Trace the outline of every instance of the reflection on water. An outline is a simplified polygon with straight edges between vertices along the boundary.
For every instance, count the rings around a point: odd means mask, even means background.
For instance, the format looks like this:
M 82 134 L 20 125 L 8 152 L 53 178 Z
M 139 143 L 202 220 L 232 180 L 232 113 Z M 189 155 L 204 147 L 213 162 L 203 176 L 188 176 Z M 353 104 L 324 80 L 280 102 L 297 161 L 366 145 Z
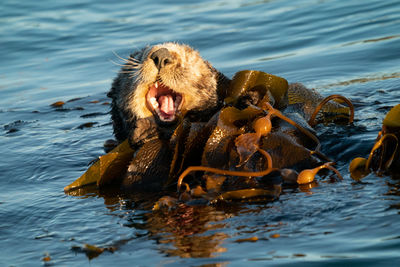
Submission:
M 136 201 L 130 198 L 114 197 L 103 196 L 104 202 L 111 211 L 118 209 L 133 212 L 124 218 L 126 220 L 125 227 L 146 230 L 148 237 L 157 242 L 159 251 L 168 256 L 177 256 L 187 258 L 206 258 L 215 256 L 218 253 L 225 252 L 226 248 L 223 246 L 224 240 L 228 238 L 228 234 L 221 231 L 225 226 L 224 220 L 233 216 L 235 212 L 240 211 L 239 207 L 226 210 L 210 206 L 189 206 L 184 204 L 180 204 L 170 209 L 163 209 L 155 211 L 149 210 L 142 214 L 138 215 L 134 213 L 135 208 L 151 208 L 155 201 L 149 200 L 147 195 L 145 201 L 136 197 Z
M 137 238 L 145 236 L 156 242 L 158 251 L 167 256 L 178 256 L 184 258 L 213 258 L 227 251 L 226 244 L 254 242 L 276 238 L 280 238 L 279 229 L 284 225 L 281 221 L 275 222 L 266 222 L 254 229 L 250 229 L 243 225 L 239 225 L 236 229 L 236 233 L 230 233 L 226 230 L 232 219 L 242 216 L 248 218 L 267 211 L 271 207 L 265 203 L 260 206 L 260 202 L 254 203 L 233 202 L 227 203 L 220 203 L 216 206 L 212 205 L 193 205 L 181 203 L 168 208 L 164 207 L 158 210 L 152 210 L 153 206 L 163 193 L 145 194 L 137 193 L 130 195 L 121 195 L 117 188 L 99 190 L 95 185 L 68 192 L 71 196 L 79 196 L 83 199 L 98 197 L 104 199 L 104 205 L 111 211 L 110 216 L 116 216 L 121 210 L 124 227 L 146 231 L 131 238 L 117 239 L 105 246 L 98 247 L 94 245 L 84 244 L 80 246 L 73 246 L 72 251 L 85 253 L 90 260 L 105 252 L 116 252 L 130 242 L 136 242 Z M 315 181 L 309 184 L 301 185 L 297 189 L 307 195 L 312 195 L 312 188 L 316 188 L 319 184 Z M 297 188 L 286 188 L 286 194 Z M 272 258 L 281 258 L 275 254 Z
M 217 223 L 233 215 L 229 213 L 225 213 L 224 210 L 218 210 L 213 207 L 207 206 L 189 206 L 181 205 L 174 209 L 166 213 L 162 211 L 156 212 L 149 214 L 146 225 L 151 234 L 152 238 L 157 238 L 160 245 L 159 250 L 169 256 L 192 257 L 196 258 L 201 257 L 213 257 L 218 253 L 225 252 L 226 248 L 223 245 L 224 240 L 230 236 L 219 230 L 225 227 L 225 223 Z
M 177 256 L 187 258 L 203 258 L 212 257 L 219 253 L 227 251 L 223 246 L 224 240 L 230 236 L 221 230 L 226 226 L 224 220 L 233 216 L 240 211 L 240 206 L 231 206 L 225 209 L 206 205 L 200 205 L 190 206 L 185 204 L 181 204 L 174 206 L 170 209 L 164 208 L 154 211 L 151 210 L 154 204 L 162 194 L 149 195 L 148 193 L 142 195 L 138 194 L 127 196 L 118 195 L 117 191 L 113 190 L 108 190 L 105 192 L 100 192 L 93 186 L 89 186 L 70 192 L 85 198 L 89 198 L 97 195 L 103 198 L 106 206 L 112 213 L 118 210 L 122 210 L 126 211 L 128 215 L 123 217 L 126 220 L 125 227 L 146 230 L 148 237 L 156 241 L 160 252 L 169 256 Z M 122 240 L 116 240 L 111 247 L 118 249 Z M 134 212 L 138 209 L 143 211 L 139 215 Z M 89 259 L 93 254 L 88 254 Z

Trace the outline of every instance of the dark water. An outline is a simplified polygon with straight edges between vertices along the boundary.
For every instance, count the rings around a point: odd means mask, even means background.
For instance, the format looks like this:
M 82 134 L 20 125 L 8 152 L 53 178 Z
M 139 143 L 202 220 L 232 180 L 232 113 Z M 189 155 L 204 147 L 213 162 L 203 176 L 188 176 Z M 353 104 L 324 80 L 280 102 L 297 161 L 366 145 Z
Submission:
M 349 161 L 356 156 L 366 156 L 373 144 L 385 113 L 400 101 L 400 2 L 396 0 L 302 1 L 140 1 L 25 1 L 3 0 L 0 4 L 0 142 L 2 149 L 0 165 L 0 266 L 32 266 L 43 265 L 66 266 L 176 266 L 197 266 L 212 264 L 224 266 L 265 265 L 396 265 L 400 265 L 400 179 L 368 175 L 361 184 L 351 181 L 347 170 Z M 265 71 L 285 78 L 291 82 L 302 82 L 326 95 L 337 93 L 350 98 L 356 105 L 355 126 L 317 126 L 326 152 L 337 160 L 339 169 L 346 179 L 340 183 L 320 182 L 317 187 L 286 190 L 279 200 L 272 203 L 235 205 L 229 208 L 203 207 L 180 208 L 170 213 L 150 213 L 142 202 L 118 197 L 108 197 L 96 192 L 81 197 L 65 196 L 63 188 L 82 174 L 90 161 L 103 153 L 102 143 L 112 136 L 106 93 L 119 67 L 109 61 L 118 61 L 113 51 L 124 57 L 135 48 L 164 41 L 177 41 L 190 44 L 217 68 L 230 77 L 238 70 L 253 69 Z M 85 243 L 107 249 L 97 257 L 84 253 Z M 49 105 L 57 101 L 67 102 L 61 110 Z M 257 236 L 258 242 L 239 242 Z M 48 263 L 43 260 L 47 254 L 51 259 Z

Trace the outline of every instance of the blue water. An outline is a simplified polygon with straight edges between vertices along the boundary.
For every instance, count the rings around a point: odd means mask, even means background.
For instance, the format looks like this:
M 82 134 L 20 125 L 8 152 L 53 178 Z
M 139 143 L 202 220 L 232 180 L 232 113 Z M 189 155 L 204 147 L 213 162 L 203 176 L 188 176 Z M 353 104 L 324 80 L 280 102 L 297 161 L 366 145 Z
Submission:
M 3 149 L 0 164 L 0 266 L 34 266 L 43 265 L 66 266 L 200 266 L 208 264 L 212 266 L 322 265 L 400 266 L 400 177 L 381 177 L 371 174 L 360 183 L 352 181 L 348 173 L 348 162 L 356 156 L 366 156 L 374 142 L 386 112 L 400 101 L 400 2 L 396 0 L 325 0 L 291 1 L 287 0 L 181 1 L 81 1 L 24 1 L 2 0 L 0 6 L 0 145 Z M 169 213 L 152 213 L 139 201 L 110 196 L 94 191 L 82 197 L 64 195 L 63 188 L 82 174 L 92 160 L 103 153 L 103 142 L 112 137 L 107 92 L 119 68 L 116 54 L 126 56 L 136 48 L 165 41 L 175 41 L 190 44 L 218 69 L 230 77 L 239 70 L 250 69 L 260 70 L 286 78 L 290 82 L 301 82 L 325 95 L 341 94 L 351 99 L 356 107 L 355 126 L 317 126 L 326 153 L 337 160 L 339 169 L 346 179 L 340 183 L 328 183 L 323 180 L 314 188 L 287 189 L 279 200 L 271 203 L 234 205 L 228 208 L 202 207 L 181 208 Z M 84 252 L 85 243 L 109 249 L 93 258 Z M 49 105 L 57 101 L 67 102 L 61 110 Z M 239 242 L 257 236 L 258 242 Z

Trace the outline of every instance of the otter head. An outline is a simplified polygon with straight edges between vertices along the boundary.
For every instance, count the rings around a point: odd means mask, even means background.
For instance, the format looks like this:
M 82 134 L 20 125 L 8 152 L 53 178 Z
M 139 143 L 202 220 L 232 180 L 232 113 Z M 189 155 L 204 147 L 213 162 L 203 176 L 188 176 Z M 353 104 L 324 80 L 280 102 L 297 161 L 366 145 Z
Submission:
M 165 43 L 144 48 L 130 55 L 115 81 L 109 95 L 113 98 L 113 108 L 112 113 L 116 137 L 120 140 L 118 131 L 122 130 L 127 134 L 135 128 L 137 120 L 146 119 L 154 120 L 157 127 L 164 127 L 175 123 L 182 114 L 204 114 L 211 110 L 215 110 L 218 104 L 217 85 L 220 74 L 206 61 L 202 59 L 198 52 L 188 46 L 174 43 Z
M 173 122 L 177 119 L 177 115 L 183 111 L 203 110 L 217 105 L 216 77 L 211 68 L 210 64 L 203 60 L 197 52 L 188 46 L 171 43 L 159 44 L 132 55 L 137 61 L 138 71 L 131 77 L 135 79 L 132 90 L 132 100 L 129 104 L 129 107 L 138 118 L 143 118 L 153 116 L 160 124 Z

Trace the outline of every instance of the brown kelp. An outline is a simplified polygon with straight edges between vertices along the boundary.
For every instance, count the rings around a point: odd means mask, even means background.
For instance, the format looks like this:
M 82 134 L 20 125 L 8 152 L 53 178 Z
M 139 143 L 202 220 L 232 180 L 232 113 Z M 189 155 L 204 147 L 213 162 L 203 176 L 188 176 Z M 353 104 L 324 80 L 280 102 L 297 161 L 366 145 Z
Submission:
M 382 129 L 379 133 L 375 143 L 372 148 L 367 158 L 357 157 L 352 160 L 349 167 L 350 173 L 352 178 L 357 181 L 368 175 L 369 173 L 374 172 L 380 175 L 387 173 L 394 173 L 400 171 L 400 152 L 398 148 L 400 135 L 400 103 L 391 109 L 384 118 L 382 125 Z
M 131 160 L 134 152 L 130 146 L 128 140 L 126 140 L 111 151 L 105 155 L 99 157 L 96 162 L 92 164 L 84 174 L 72 183 L 64 188 L 64 191 L 67 192 L 81 187 L 86 185 L 95 184 L 99 187 L 112 182 L 116 179 L 120 177 L 126 170 L 126 166 Z

